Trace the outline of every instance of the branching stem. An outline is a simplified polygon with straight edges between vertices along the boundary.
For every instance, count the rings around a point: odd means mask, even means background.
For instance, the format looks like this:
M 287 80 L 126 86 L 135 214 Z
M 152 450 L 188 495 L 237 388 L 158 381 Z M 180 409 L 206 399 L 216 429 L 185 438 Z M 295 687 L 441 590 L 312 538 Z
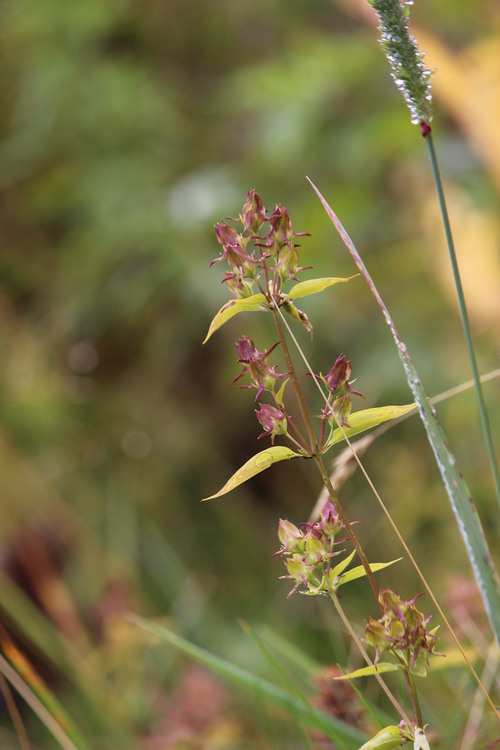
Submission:
M 278 332 L 287 368 L 293 383 L 299 406 L 309 438 L 311 454 L 315 454 L 318 448 L 314 429 L 311 418 L 300 383 L 297 376 L 289 350 L 279 316 L 276 310 L 272 309 L 273 315 Z

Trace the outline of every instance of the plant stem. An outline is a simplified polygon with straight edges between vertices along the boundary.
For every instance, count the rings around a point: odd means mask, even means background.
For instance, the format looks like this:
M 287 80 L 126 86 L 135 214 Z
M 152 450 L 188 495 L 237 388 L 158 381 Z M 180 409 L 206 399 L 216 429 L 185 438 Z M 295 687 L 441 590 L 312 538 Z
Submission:
M 498 502 L 500 506 L 500 476 L 494 448 L 490 425 L 477 366 L 470 328 L 469 319 L 458 266 L 452 234 L 436 154 L 432 137 L 430 133 L 426 137 L 435 185 L 438 196 L 454 279 L 468 354 L 473 376 L 481 423 L 492 473 Z
M 361 546 L 346 516 L 338 499 L 323 461 L 321 455 L 315 455 L 314 459 L 322 477 L 323 482 L 338 513 L 339 517 L 342 522 L 357 553 L 361 563 L 366 573 L 369 583 L 379 607 L 380 607 L 379 598 L 379 588 L 376 582 L 367 559 Z
M 356 645 L 362 656 L 368 666 L 373 666 L 373 663 L 365 649 L 360 639 L 354 630 L 344 612 L 337 595 L 335 593 L 330 597 L 342 622 Z M 399 714 L 409 727 L 411 726 L 411 721 L 402 707 L 385 683 L 379 673 L 375 672 L 375 677 L 393 705 Z
M 412 703 L 414 709 L 417 726 L 423 728 L 423 720 L 419 702 L 413 674 L 409 670 L 405 670 L 405 676 L 407 683 Z
M 280 339 L 285 360 L 290 376 L 292 380 L 302 416 L 309 437 L 311 454 L 315 454 L 317 450 L 317 444 L 314 429 L 301 386 L 296 373 L 281 323 L 277 312 L 274 308 L 272 311 Z

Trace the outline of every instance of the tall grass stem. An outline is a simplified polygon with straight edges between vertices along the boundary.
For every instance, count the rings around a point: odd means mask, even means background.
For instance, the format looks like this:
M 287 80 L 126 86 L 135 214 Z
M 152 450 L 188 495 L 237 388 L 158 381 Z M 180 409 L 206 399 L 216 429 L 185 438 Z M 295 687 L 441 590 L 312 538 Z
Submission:
M 497 500 L 500 506 L 500 475 L 496 458 L 489 419 L 483 393 L 472 340 L 468 313 L 463 290 L 454 244 L 436 153 L 431 133 L 426 137 L 432 170 L 440 207 L 452 268 L 468 355 L 472 371 L 480 418 L 496 492 Z

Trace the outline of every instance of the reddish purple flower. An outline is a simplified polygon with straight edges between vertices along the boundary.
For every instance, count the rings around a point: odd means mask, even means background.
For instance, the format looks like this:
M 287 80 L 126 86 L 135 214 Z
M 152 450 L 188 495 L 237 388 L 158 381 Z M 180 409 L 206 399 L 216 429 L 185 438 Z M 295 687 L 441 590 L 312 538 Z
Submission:
M 356 395 L 362 396 L 361 392 L 352 389 L 348 382 L 352 371 L 351 362 L 347 360 L 344 354 L 340 354 L 334 364 L 329 373 L 325 376 L 316 376 L 326 384 L 332 394 L 341 391 L 347 391 Z
M 246 336 L 244 336 L 237 342 L 238 362 L 244 365 L 242 371 L 233 381 L 233 385 L 244 375 L 248 372 L 252 380 L 252 384 L 239 387 L 256 387 L 258 390 L 255 400 L 256 402 L 264 390 L 268 390 L 274 392 L 275 381 L 286 374 L 280 374 L 275 372 L 275 367 L 271 368 L 266 359 L 273 350 L 278 346 L 279 341 L 271 347 L 267 352 L 261 352 L 255 346 L 253 341 Z
M 250 238 L 244 238 L 231 226 L 225 222 L 215 224 L 215 232 L 217 240 L 223 247 L 223 253 L 210 263 L 210 267 L 214 264 L 223 260 L 227 261 L 232 270 L 240 275 L 248 277 L 253 277 L 255 273 L 255 267 L 260 261 L 250 256 L 246 248 Z
M 248 192 L 246 203 L 245 201 L 240 219 L 243 225 L 243 232 L 249 230 L 255 234 L 259 231 L 264 222 L 271 220 L 266 214 L 262 200 L 254 189 L 253 189 Z
M 279 204 L 278 204 L 270 218 L 270 230 L 268 237 L 275 245 L 277 250 L 281 249 L 284 245 L 293 245 L 293 237 L 309 236 L 309 233 L 294 233 L 289 212 Z
M 310 534 L 319 539 L 323 538 L 331 539 L 335 539 L 338 531 L 344 526 L 338 516 L 338 512 L 332 502 L 328 500 L 323 505 L 320 516 L 320 520 L 312 523 L 308 522 L 304 522 L 300 524 L 305 534 Z
M 264 429 L 264 431 L 258 438 L 268 435 L 271 436 L 272 445 L 274 442 L 274 436 L 282 434 L 287 434 L 287 420 L 279 408 L 267 404 L 260 404 L 260 411 L 256 411 L 256 415 L 258 420 Z

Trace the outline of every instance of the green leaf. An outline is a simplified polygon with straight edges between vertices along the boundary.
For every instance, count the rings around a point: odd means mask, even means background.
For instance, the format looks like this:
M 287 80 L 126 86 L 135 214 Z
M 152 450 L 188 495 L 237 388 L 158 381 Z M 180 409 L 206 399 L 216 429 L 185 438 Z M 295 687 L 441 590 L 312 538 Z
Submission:
M 338 585 L 339 586 L 366 575 L 366 572 L 363 566 L 358 566 L 346 572 L 342 577 Z M 369 565 L 371 572 L 376 572 L 389 566 L 401 560 L 402 558 L 397 559 L 383 563 L 370 563 Z
M 285 446 L 272 446 L 267 449 L 256 454 L 243 465 L 226 483 L 218 492 L 211 496 L 202 499 L 209 500 L 220 496 L 227 493 L 257 474 L 267 469 L 273 464 L 285 460 L 304 457 Z
M 288 712 L 291 717 L 301 721 L 330 738 L 333 742 L 343 744 L 350 748 L 359 747 L 359 743 L 365 740 L 366 736 L 357 729 L 338 719 L 321 711 L 302 699 L 294 696 L 279 687 L 240 667 L 190 643 L 156 623 L 151 622 L 136 615 L 128 615 L 129 621 L 167 643 L 182 653 L 202 664 L 214 672 L 249 691 L 253 695 L 274 705 Z
M 337 577 L 341 575 L 348 566 L 352 560 L 357 550 L 353 550 L 351 554 L 332 569 L 330 574 L 332 578 L 332 580 Z
M 392 725 L 381 730 L 371 739 L 360 747 L 359 750 L 395 750 L 401 747 L 403 739 L 401 729 L 397 726 Z
M 369 287 L 379 306 L 391 330 L 411 390 L 413 394 L 440 472 L 445 487 L 462 535 L 496 639 L 500 644 L 500 583 L 478 514 L 466 482 L 450 449 L 448 440 L 438 420 L 436 413 L 427 396 L 407 349 L 396 328 L 387 308 L 380 295 L 353 242 L 332 209 L 311 181 L 312 186 Z
M 283 407 L 284 405 L 283 397 L 285 388 L 290 379 L 288 377 L 283 383 L 277 393 L 274 394 L 275 399 L 278 406 Z
M 345 283 L 360 275 L 356 274 L 347 278 L 337 277 L 326 277 L 308 280 L 297 283 L 290 291 L 287 296 L 287 300 L 291 300 L 317 293 L 322 291 L 330 286 L 339 283 Z
M 400 417 L 416 408 L 415 404 L 409 404 L 407 405 L 394 405 L 372 408 L 355 412 L 348 416 L 348 421 L 351 427 L 338 428 L 334 429 L 328 441 L 326 449 L 344 440 L 344 433 L 347 437 L 351 437 L 366 430 L 379 425 L 387 421 Z
M 237 314 L 244 311 L 261 311 L 266 309 L 266 299 L 263 294 L 259 293 L 243 299 L 232 300 L 222 307 L 213 319 L 211 323 L 207 334 L 203 344 L 205 344 L 215 331 L 221 327 L 225 323 Z
M 350 673 L 337 676 L 332 679 L 337 680 L 347 680 L 389 672 L 397 671 L 403 668 L 399 664 L 388 662 L 380 662 L 376 665 L 373 665 L 358 669 Z

